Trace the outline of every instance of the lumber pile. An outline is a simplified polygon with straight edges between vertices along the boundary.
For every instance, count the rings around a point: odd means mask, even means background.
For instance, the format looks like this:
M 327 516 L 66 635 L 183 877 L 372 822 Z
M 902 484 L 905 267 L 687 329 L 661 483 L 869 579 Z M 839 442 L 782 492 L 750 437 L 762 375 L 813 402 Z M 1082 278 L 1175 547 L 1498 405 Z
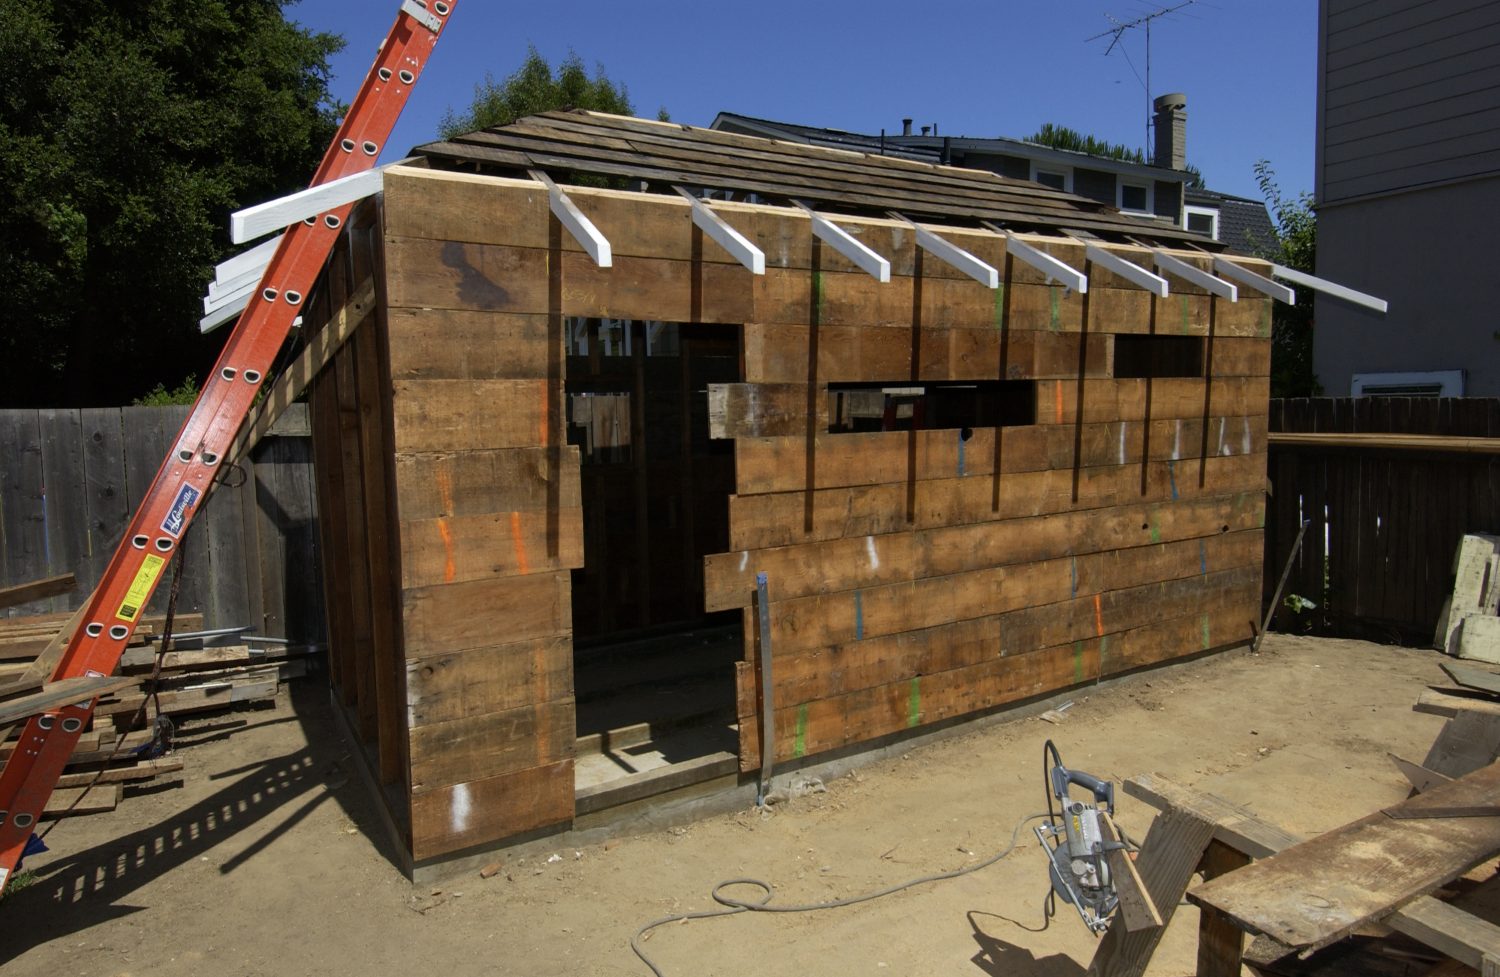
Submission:
M 1440 616 L 1434 642 L 1436 648 L 1456 657 L 1500 664 L 1500 535 L 1468 534 L 1463 537 L 1455 555 L 1454 568 L 1454 589 Z
M 171 751 L 169 733 L 184 718 L 220 713 L 242 704 L 271 703 L 286 680 L 306 674 L 305 648 L 254 638 L 248 643 L 203 646 L 203 640 L 176 639 L 163 651 L 160 642 L 164 620 L 160 615 L 141 620 L 114 676 L 38 684 L 34 677 L 21 678 L 72 615 L 58 613 L 0 620 L 0 761 L 10 758 L 21 730 L 21 721 L 66 702 L 98 696 L 92 728 L 83 733 L 43 817 L 55 817 L 113 810 L 130 787 L 181 785 L 185 761 Z M 177 614 L 173 632 L 183 636 L 202 628 L 202 614 Z

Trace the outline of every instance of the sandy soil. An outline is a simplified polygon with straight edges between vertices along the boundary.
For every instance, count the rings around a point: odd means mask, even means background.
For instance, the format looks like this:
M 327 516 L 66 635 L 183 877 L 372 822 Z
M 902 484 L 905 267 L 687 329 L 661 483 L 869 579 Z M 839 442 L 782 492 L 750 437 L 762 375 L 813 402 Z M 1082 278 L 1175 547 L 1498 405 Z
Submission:
M 277 709 L 239 714 L 193 734 L 185 786 L 129 798 L 117 812 L 65 821 L 48 840 L 53 852 L 29 860 L 38 880 L 0 905 L 0 962 L 7 977 L 77 975 L 441 974 L 648 975 L 627 944 L 637 927 L 664 914 L 712 908 L 709 890 L 722 879 L 749 875 L 775 884 L 777 903 L 823 902 L 970 863 L 1002 848 L 1018 818 L 1042 808 L 1041 744 L 1051 736 L 1069 766 L 1118 780 L 1150 770 L 1222 794 L 1295 831 L 1322 832 L 1406 796 L 1406 787 L 1385 752 L 1421 759 L 1443 720 L 1410 711 L 1423 684 L 1442 680 L 1436 653 L 1353 642 L 1271 636 L 1258 657 L 1242 652 L 1172 667 L 1078 695 L 1061 726 L 1026 718 L 955 737 L 861 769 L 766 815 L 750 810 L 592 846 L 505 860 L 504 871 L 487 880 L 474 873 L 415 889 L 393 868 L 368 798 L 352 772 L 313 679 Z M 656 931 L 645 946 L 669 976 L 830 974 L 1080 975 L 1096 943 L 1075 916 L 1062 915 L 1038 933 L 1047 870 L 1035 840 L 1026 835 L 1015 854 L 984 870 L 855 907 L 802 915 L 749 914 L 669 925 Z M 1197 914 L 1182 909 L 1153 961 L 1152 974 L 1192 973 Z M 1124 796 L 1119 819 L 1136 838 L 1144 836 L 1153 811 Z

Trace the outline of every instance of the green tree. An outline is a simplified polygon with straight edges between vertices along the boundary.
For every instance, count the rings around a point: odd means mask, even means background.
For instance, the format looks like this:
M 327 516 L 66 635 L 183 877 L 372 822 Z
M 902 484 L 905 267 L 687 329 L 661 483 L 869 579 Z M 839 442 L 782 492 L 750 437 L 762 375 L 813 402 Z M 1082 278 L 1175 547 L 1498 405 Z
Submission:
M 530 46 L 525 60 L 518 70 L 498 83 L 490 73 L 476 86 L 473 101 L 462 115 L 449 109 L 440 123 L 440 134 L 446 138 L 482 129 L 511 124 L 522 117 L 552 110 L 577 108 L 622 115 L 635 115 L 626 86 L 609 80 L 602 65 L 597 65 L 591 78 L 577 54 L 571 52 L 555 71 L 534 46 Z M 659 111 L 659 118 L 666 119 L 665 109 Z
M 1296 270 L 1314 273 L 1316 261 L 1316 216 L 1312 208 L 1312 197 L 1305 192 L 1289 199 L 1281 192 L 1270 163 L 1263 159 L 1254 163 L 1254 172 L 1275 225 L 1275 240 L 1256 243 L 1258 253 L 1263 258 Z M 1304 290 L 1295 307 L 1276 302 L 1273 311 L 1271 392 L 1273 397 L 1315 396 L 1323 391 L 1313 369 L 1313 304 Z
M 1149 162 L 1143 150 L 1098 139 L 1091 135 L 1086 135 L 1069 127 L 1056 125 L 1050 122 L 1042 124 L 1038 131 L 1023 140 L 1057 149 L 1084 153 L 1090 155 L 1142 164 Z M 1189 175 L 1187 186 L 1194 188 L 1203 188 L 1204 184 L 1201 172 L 1189 163 L 1183 170 Z
M 0 22 L 0 62 L 12 66 L 0 95 L 0 292 L 5 295 L 7 328 L 0 330 L 0 403 L 11 405 L 79 405 L 127 403 L 159 384 L 176 388 L 190 373 L 202 376 L 223 338 L 199 336 L 200 300 L 215 264 L 229 254 L 228 216 L 234 209 L 305 187 L 334 132 L 342 108 L 330 99 L 328 58 L 344 43 L 334 35 L 308 32 L 284 20 L 285 0 L 6 0 Z

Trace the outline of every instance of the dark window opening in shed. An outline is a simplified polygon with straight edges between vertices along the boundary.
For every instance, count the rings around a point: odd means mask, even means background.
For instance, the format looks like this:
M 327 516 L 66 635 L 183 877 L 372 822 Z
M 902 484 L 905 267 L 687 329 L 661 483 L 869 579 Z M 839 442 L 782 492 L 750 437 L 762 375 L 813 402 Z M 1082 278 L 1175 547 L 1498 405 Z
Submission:
M 1028 425 L 1036 422 L 1036 384 L 1032 381 L 999 381 L 915 383 L 889 382 L 831 384 L 827 393 L 831 433 L 910 430 L 951 429 Z
M 741 612 L 704 613 L 704 556 L 728 550 L 728 497 L 736 487 L 733 442 L 709 439 L 707 385 L 740 380 L 739 327 L 606 318 L 564 319 L 566 440 L 579 450 L 585 564 L 572 572 L 572 599 L 577 729 L 576 785 L 583 792 L 621 777 L 737 749 L 734 663 L 743 656 Z
M 1203 370 L 1205 340 L 1201 337 L 1134 335 L 1115 335 L 1115 379 L 1185 377 L 1203 377 Z

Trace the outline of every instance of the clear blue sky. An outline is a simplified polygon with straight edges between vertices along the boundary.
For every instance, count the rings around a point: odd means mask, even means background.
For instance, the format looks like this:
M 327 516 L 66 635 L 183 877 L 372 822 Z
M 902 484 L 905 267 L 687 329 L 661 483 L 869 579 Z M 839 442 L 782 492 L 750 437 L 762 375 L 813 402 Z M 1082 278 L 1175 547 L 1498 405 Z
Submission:
M 1111 27 L 1107 14 L 1125 22 L 1181 0 L 1059 0 L 1032 2 L 780 0 L 727 4 L 673 0 L 574 0 L 568 3 L 454 0 L 455 13 L 382 159 L 398 158 L 408 147 L 432 139 L 446 108 L 464 109 L 486 71 L 501 79 L 519 67 L 531 43 L 554 65 L 571 51 L 627 88 L 638 115 L 652 116 L 664 106 L 674 121 L 706 127 L 720 110 L 861 132 L 898 131 L 904 116 L 953 136 L 1026 136 L 1048 120 L 1115 142 L 1143 145 L 1145 112 L 1145 33 L 1129 30 L 1115 52 L 1105 57 L 1108 40 L 1086 40 Z M 1180 91 L 1188 95 L 1187 155 L 1214 189 L 1258 198 L 1252 164 L 1267 157 L 1288 195 L 1313 188 L 1317 4 L 1311 0 L 1202 0 L 1152 23 L 1151 94 Z M 341 34 L 349 44 L 334 62 L 334 95 L 351 99 L 399 8 L 399 0 L 304 0 L 286 8 L 287 17 L 308 27 Z

